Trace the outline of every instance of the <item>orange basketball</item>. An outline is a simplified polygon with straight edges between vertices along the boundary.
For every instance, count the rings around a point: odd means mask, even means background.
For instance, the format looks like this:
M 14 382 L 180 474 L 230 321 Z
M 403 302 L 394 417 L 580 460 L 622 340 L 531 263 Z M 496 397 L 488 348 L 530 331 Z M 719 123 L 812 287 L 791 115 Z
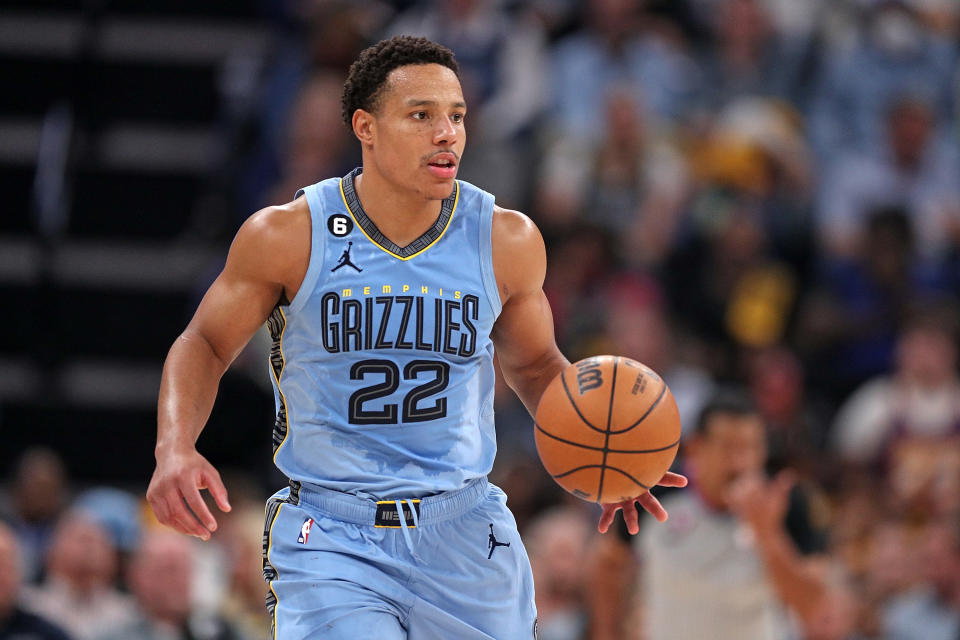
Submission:
M 663 379 L 647 366 L 625 357 L 605 355 L 587 358 L 572 364 L 551 382 L 543 394 L 536 413 L 535 437 L 539 455 L 547 471 L 564 489 L 585 500 L 601 503 L 619 502 L 642 494 L 657 483 L 672 464 L 677 452 L 681 434 L 681 423 L 674 398 Z

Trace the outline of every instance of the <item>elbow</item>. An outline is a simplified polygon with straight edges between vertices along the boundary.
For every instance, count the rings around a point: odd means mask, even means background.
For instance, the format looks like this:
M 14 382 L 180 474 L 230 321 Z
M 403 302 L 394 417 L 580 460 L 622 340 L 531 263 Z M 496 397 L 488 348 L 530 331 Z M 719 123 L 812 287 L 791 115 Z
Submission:
M 171 356 L 179 347 L 199 356 L 208 362 L 211 368 L 220 376 L 225 372 L 235 358 L 219 351 L 214 343 L 201 333 L 187 328 L 177 339 L 170 351 Z

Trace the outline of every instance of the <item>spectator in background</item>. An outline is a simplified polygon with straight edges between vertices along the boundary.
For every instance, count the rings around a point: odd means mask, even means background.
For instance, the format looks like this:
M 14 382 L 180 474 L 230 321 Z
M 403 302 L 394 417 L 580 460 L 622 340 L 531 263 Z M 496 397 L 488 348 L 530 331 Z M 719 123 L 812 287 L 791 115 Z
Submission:
M 590 144 L 603 136 L 602 122 L 596 115 L 601 113 L 613 87 L 630 87 L 633 103 L 641 106 L 652 118 L 671 120 L 682 115 L 691 104 L 697 79 L 697 67 L 685 49 L 686 45 L 674 31 L 656 28 L 662 26 L 643 13 L 640 3 L 633 0 L 591 0 L 584 8 L 584 27 L 561 40 L 554 49 L 554 78 L 551 86 L 554 91 L 558 132 L 561 137 L 571 136 Z
M 684 200 L 688 192 L 688 179 L 685 161 L 671 141 L 655 130 L 629 87 L 611 87 L 605 102 L 597 105 L 604 117 L 602 136 L 596 140 L 575 136 L 561 136 L 546 150 L 535 190 L 537 219 L 547 230 L 565 227 L 577 222 L 595 226 L 619 237 L 617 256 L 624 262 L 641 265 L 657 265 L 671 245 Z
M 134 637 L 140 640 L 243 640 L 220 616 L 194 610 L 192 587 L 194 561 L 192 543 L 188 538 L 165 530 L 148 531 L 142 536 L 140 545 L 132 559 L 128 575 L 128 584 L 138 606 L 136 617 L 125 625 L 113 625 L 110 631 L 99 636 L 99 640 L 129 640 Z
M 769 479 L 763 473 L 767 453 L 764 423 L 744 395 L 727 391 L 716 396 L 704 407 L 694 434 L 686 440 L 686 468 L 691 475 L 691 488 L 663 496 L 663 503 L 670 507 L 670 518 L 661 528 L 643 527 L 637 541 L 642 577 L 640 593 L 646 637 L 699 640 L 706 638 L 740 638 L 780 640 L 790 633 L 791 625 L 785 614 L 789 610 L 802 629 L 821 613 L 821 603 L 828 591 L 821 572 L 814 569 L 811 553 L 822 550 L 802 501 L 791 490 L 793 482 L 785 473 Z M 594 611 L 594 615 L 622 616 L 622 611 Z
M 559 507 L 543 512 L 530 524 L 525 537 L 525 544 L 530 551 L 530 560 L 537 589 L 536 594 L 539 634 L 540 640 L 577 640 L 583 637 L 587 627 L 586 595 L 584 591 L 592 524 L 577 505 Z
M 225 552 L 228 587 L 222 611 L 223 616 L 231 622 L 246 640 L 263 640 L 270 637 L 270 620 L 264 608 L 267 587 L 263 580 L 261 563 L 263 528 L 263 507 L 258 505 L 237 502 L 238 493 L 235 488 L 231 493 L 234 507 L 229 514 L 224 514 L 222 525 L 216 537 Z
M 530 525 L 540 513 L 563 502 L 569 496 L 544 472 L 542 464 L 535 454 L 530 451 L 504 449 L 498 455 L 498 459 L 489 478 L 505 491 L 510 490 L 510 507 L 517 523 L 518 530 L 523 536 Z M 529 422 L 522 427 L 531 433 L 533 429 Z M 498 419 L 498 430 L 502 426 Z
M 285 181 L 292 117 L 304 117 L 295 109 L 322 102 L 321 98 L 308 89 L 317 89 L 317 79 L 326 78 L 329 73 L 342 74 L 356 55 L 392 14 L 384 3 L 373 0 L 326 0 L 319 2 L 295 0 L 283 3 L 262 3 L 263 8 L 277 12 L 273 46 L 258 88 L 261 98 L 255 119 L 256 139 L 249 142 L 236 184 L 237 225 L 254 209 L 269 203 L 272 190 Z M 346 132 L 336 125 L 340 119 L 339 108 L 334 116 L 316 113 L 312 123 L 299 122 L 297 134 L 308 134 L 308 148 L 321 137 L 345 136 Z M 360 160 L 348 153 L 330 170 L 341 176 Z M 283 192 L 283 201 L 289 200 L 294 192 Z M 309 181 L 298 184 L 297 189 L 316 180 L 314 175 Z M 337 87 L 330 97 L 336 99 L 341 93 Z M 323 155 L 323 150 L 312 149 L 313 156 Z
M 85 515 L 98 524 L 110 535 L 111 544 L 118 550 L 120 561 L 119 565 L 122 572 L 125 558 L 136 547 L 140 534 L 142 505 L 141 498 L 133 493 L 119 488 L 104 486 L 95 486 L 79 492 L 71 505 L 71 510 Z
M 811 192 L 814 178 L 813 155 L 803 136 L 800 114 L 787 103 L 766 98 L 742 97 L 732 101 L 719 111 L 706 137 L 693 149 L 692 158 L 696 177 L 706 183 L 708 194 L 711 187 L 726 186 L 746 193 L 756 199 L 764 231 L 772 254 L 790 262 L 798 269 L 806 269 L 812 231 L 812 204 Z M 710 224 L 701 219 L 698 224 Z
M 728 0 L 717 5 L 712 15 L 715 42 L 703 52 L 701 100 L 702 106 L 709 111 L 714 111 L 727 105 L 732 99 L 743 96 L 775 96 L 783 99 L 794 98 L 799 92 L 798 84 L 806 51 L 794 42 L 790 46 L 777 34 L 764 0 Z
M 927 525 L 920 540 L 919 563 L 922 582 L 910 590 L 895 597 L 888 603 L 883 612 L 884 638 L 888 640 L 956 640 L 960 635 L 960 520 L 955 513 L 952 517 L 935 520 Z
M 604 230 L 593 225 L 575 224 L 554 233 L 547 243 L 549 271 L 544 282 L 544 290 L 553 312 L 555 328 L 559 340 L 565 345 L 572 345 L 583 330 L 582 324 L 585 303 L 596 290 L 596 283 L 606 278 L 616 260 L 613 237 Z M 580 354 L 573 346 L 574 358 Z
M 864 245 L 871 250 L 845 258 L 836 257 L 822 262 L 818 278 L 803 304 L 799 322 L 799 347 L 810 363 L 810 369 L 819 372 L 816 383 L 838 396 L 844 397 L 866 379 L 890 370 L 893 365 L 894 346 L 909 308 L 917 302 L 950 294 L 950 276 L 945 266 L 917 256 L 912 225 L 907 213 L 899 208 L 881 208 L 870 213 L 865 222 Z
M 960 29 L 960 6 L 952 0 L 913 0 L 913 4 L 926 28 L 932 33 L 947 41 L 955 39 Z
M 689 222 L 691 229 L 685 241 L 672 252 L 662 271 L 663 289 L 670 296 L 671 310 L 689 324 L 691 330 L 709 351 L 712 370 L 718 376 L 731 376 L 737 372 L 739 350 L 771 346 L 783 340 L 796 304 L 799 283 L 795 267 L 777 256 L 765 227 L 763 201 L 741 184 L 717 182 L 701 190 L 693 204 Z M 754 180 L 747 175 L 762 168 L 762 161 L 746 148 L 726 147 L 732 152 L 728 162 L 739 167 L 743 179 Z
M 16 535 L 8 525 L 0 520 L 0 640 L 71 640 L 66 633 L 46 620 L 21 608 L 18 602 L 23 575 L 22 570 L 22 556 Z
M 109 533 L 90 516 L 74 510 L 62 517 L 54 532 L 46 560 L 46 578 L 40 587 L 30 590 L 27 605 L 37 613 L 62 625 L 78 640 L 92 640 L 105 632 L 129 621 L 133 614 L 133 603 L 114 587 L 118 574 L 118 554 Z
M 802 636 L 802 640 L 865 640 L 869 637 L 857 633 L 858 620 L 862 613 L 861 603 L 855 590 L 843 582 L 837 582 L 830 591 L 830 597 L 821 599 L 820 603 L 815 612 L 807 622 Z
M 345 128 L 330 125 L 339 121 L 341 108 L 340 95 L 343 85 L 343 78 L 333 72 L 318 72 L 307 79 L 298 92 L 285 122 L 285 143 L 277 157 L 279 172 L 278 180 L 270 189 L 264 202 L 289 201 L 299 189 L 316 181 L 319 175 L 341 175 L 353 168 L 347 160 L 349 138 Z
M 916 509 L 925 514 L 944 514 L 960 508 L 960 377 L 957 372 L 956 313 L 952 307 L 923 309 L 908 323 L 898 340 L 896 350 L 896 368 L 892 375 L 879 377 L 868 382 L 849 398 L 839 411 L 832 429 L 833 444 L 844 461 L 855 467 L 884 471 L 893 496 L 902 508 Z
M 818 206 L 818 220 L 820 243 L 828 258 L 860 255 L 871 249 L 864 241 L 868 213 L 883 208 L 904 207 L 916 235 L 916 250 L 925 258 L 942 259 L 947 251 L 960 245 L 960 188 L 956 179 L 960 172 L 960 157 L 955 140 L 941 132 L 945 119 L 939 118 L 935 105 L 917 95 L 900 93 L 888 102 L 879 147 L 852 152 L 839 159 L 823 177 Z
M 928 96 L 935 121 L 946 121 L 953 112 L 952 84 L 955 56 L 949 44 L 926 31 L 917 13 L 906 0 L 879 0 L 867 3 L 863 11 L 861 37 L 850 52 L 838 53 L 823 61 L 821 83 L 812 107 L 809 125 L 811 140 L 821 161 L 828 162 L 847 152 L 877 153 L 884 147 L 886 110 L 895 97 L 907 94 Z
M 768 347 L 786 340 L 808 258 L 808 189 L 811 177 L 810 154 L 800 134 L 793 112 L 767 100 L 743 98 L 728 105 L 692 149 L 691 166 L 697 188 L 693 194 L 676 243 L 660 274 L 674 314 L 689 323 L 692 330 L 714 354 L 714 372 L 719 376 L 732 376 L 738 371 L 737 349 Z
M 747 357 L 746 374 L 752 399 L 767 428 L 768 454 L 768 470 L 774 472 L 784 468 L 794 469 L 799 476 L 812 482 L 832 477 L 832 460 L 823 454 L 826 437 L 826 424 L 822 407 L 809 396 L 805 381 L 805 372 L 799 358 L 787 347 L 779 345 L 758 350 Z
M 920 564 L 917 560 L 917 535 L 900 517 L 880 518 L 873 522 L 868 522 L 864 546 L 861 550 L 863 566 L 857 566 L 856 556 L 849 554 L 844 558 L 852 573 L 859 577 L 862 587 L 862 601 L 864 605 L 864 615 L 860 623 L 861 630 L 869 637 L 881 637 L 883 632 L 883 609 L 886 603 L 906 592 L 921 581 L 918 573 Z M 841 518 L 846 504 L 838 503 L 837 508 Z M 869 496 L 869 500 L 876 502 L 876 496 Z
M 55 525 L 69 499 L 67 475 L 62 459 L 57 453 L 49 449 L 38 447 L 23 452 L 15 466 L 7 515 L 18 538 L 23 560 L 22 571 L 27 582 L 38 582 L 42 574 L 43 558 L 50 543 Z

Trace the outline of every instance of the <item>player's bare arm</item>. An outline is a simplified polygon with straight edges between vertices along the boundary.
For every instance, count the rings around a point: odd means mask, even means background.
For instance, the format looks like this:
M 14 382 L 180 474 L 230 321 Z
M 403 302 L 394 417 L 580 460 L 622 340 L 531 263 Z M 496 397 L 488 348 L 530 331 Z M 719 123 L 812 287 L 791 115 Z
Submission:
M 555 342 L 552 314 L 543 289 L 546 267 L 546 255 L 543 241 L 539 231 L 530 219 L 521 213 L 495 207 L 492 229 L 493 264 L 503 310 L 493 328 L 493 337 L 501 370 L 509 386 L 515 391 L 530 413 L 534 416 L 541 396 L 549 383 L 570 363 L 560 351 Z
M 495 207 L 492 230 L 493 261 L 495 274 L 503 308 L 492 333 L 501 370 L 507 383 L 517 394 L 531 415 L 535 415 L 539 401 L 548 384 L 570 363 L 562 354 L 556 344 L 551 310 L 543 290 L 546 267 L 546 255 L 542 237 L 534 223 L 522 213 Z M 616 512 L 621 509 L 630 534 L 639 532 L 637 502 L 660 522 L 667 518 L 667 513 L 656 498 L 648 492 L 634 500 L 604 505 L 598 529 L 605 534 L 613 520 Z M 685 477 L 669 472 L 658 483 L 663 486 L 685 487 L 687 481 Z
M 292 299 L 306 272 L 310 250 L 310 217 L 304 198 L 283 206 L 269 207 L 254 214 L 240 227 L 229 252 L 225 267 L 206 293 L 190 323 L 171 348 L 164 365 L 158 404 L 158 435 L 155 453 L 157 465 L 146 496 L 159 521 L 183 533 L 207 539 L 216 528 L 216 521 L 200 495 L 200 490 L 208 489 L 221 510 L 230 510 L 226 490 L 215 468 L 196 451 L 195 444 L 211 412 L 222 375 L 279 302 Z

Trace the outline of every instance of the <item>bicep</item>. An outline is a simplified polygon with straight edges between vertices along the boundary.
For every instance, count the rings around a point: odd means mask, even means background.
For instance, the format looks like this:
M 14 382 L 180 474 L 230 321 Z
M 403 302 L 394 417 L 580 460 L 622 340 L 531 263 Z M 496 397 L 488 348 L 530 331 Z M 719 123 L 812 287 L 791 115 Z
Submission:
M 198 337 L 207 342 L 218 358 L 227 366 L 239 353 L 258 329 L 266 320 L 279 300 L 281 287 L 238 277 L 225 270 L 208 289 L 184 334 Z
M 534 412 L 543 391 L 556 374 L 569 364 L 556 346 L 552 313 L 543 289 L 546 266 L 546 258 L 543 240 L 535 226 L 527 217 L 517 212 L 498 209 L 495 213 L 493 229 L 493 247 L 494 267 L 498 285 L 504 299 L 502 311 L 494 327 L 492 334 L 502 372 L 507 383 L 515 390 L 530 412 Z
M 494 327 L 493 337 L 499 361 L 504 372 L 509 378 L 512 371 L 521 369 L 547 355 L 560 354 L 555 342 L 553 319 L 549 304 L 542 288 L 511 297 L 505 305 Z
M 255 216 L 242 227 L 231 247 L 224 269 L 206 292 L 183 335 L 203 339 L 226 367 L 235 358 L 260 326 L 265 322 L 283 294 L 283 266 L 270 256 L 276 256 L 276 239 L 264 232 L 262 221 L 258 221 Z
M 492 334 L 498 357 L 500 368 L 507 383 L 517 394 L 532 416 L 534 416 L 541 397 L 547 386 L 569 363 L 560 351 L 555 342 L 552 317 L 548 301 L 541 289 L 532 292 L 513 296 L 505 305 Z

